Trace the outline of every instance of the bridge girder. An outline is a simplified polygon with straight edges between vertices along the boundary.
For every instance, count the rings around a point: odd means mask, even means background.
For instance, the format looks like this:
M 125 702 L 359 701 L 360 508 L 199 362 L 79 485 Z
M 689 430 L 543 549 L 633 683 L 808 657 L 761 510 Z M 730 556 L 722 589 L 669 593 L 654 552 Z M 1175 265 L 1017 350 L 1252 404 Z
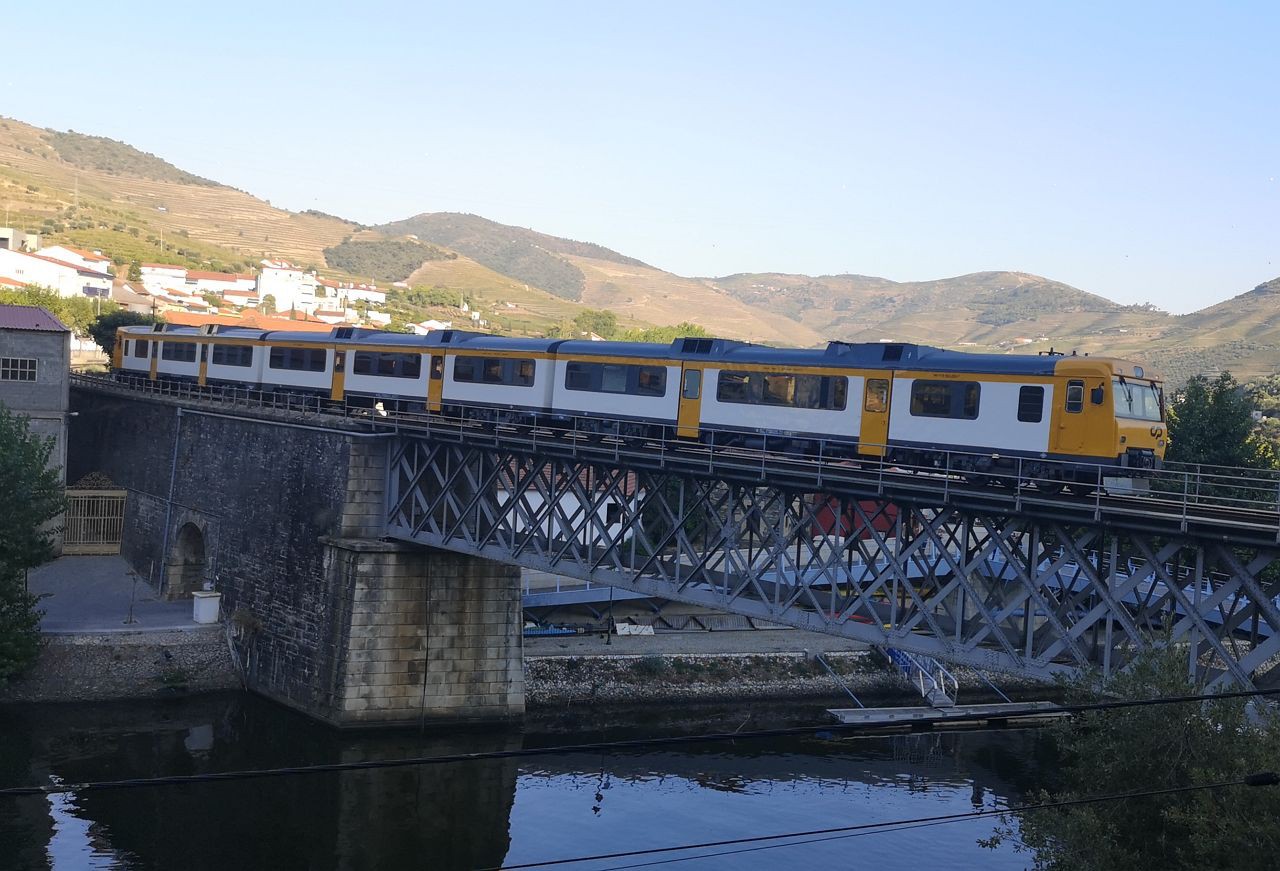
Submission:
M 405 430 L 394 441 L 388 466 L 388 536 L 778 623 L 925 654 L 968 666 L 1044 679 L 1090 669 L 1109 676 L 1153 644 L 1176 644 L 1186 651 L 1189 672 L 1212 687 L 1269 685 L 1280 649 L 1280 618 L 1269 579 L 1280 553 L 1265 546 L 1240 547 L 1192 535 L 1161 535 L 1070 518 L 1071 522 L 965 506 L 959 502 L 889 500 L 888 496 L 718 475 L 713 465 L 638 463 L 524 450 L 493 441 L 446 441 Z

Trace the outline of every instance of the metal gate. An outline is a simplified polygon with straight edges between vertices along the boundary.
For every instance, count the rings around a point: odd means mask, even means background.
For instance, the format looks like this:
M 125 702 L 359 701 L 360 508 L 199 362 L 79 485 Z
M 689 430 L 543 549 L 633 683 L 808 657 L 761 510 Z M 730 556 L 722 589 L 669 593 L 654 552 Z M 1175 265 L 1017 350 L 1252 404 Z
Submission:
M 118 554 L 120 550 L 126 491 L 113 489 L 68 489 L 66 493 L 68 502 L 63 539 L 63 555 L 87 555 Z

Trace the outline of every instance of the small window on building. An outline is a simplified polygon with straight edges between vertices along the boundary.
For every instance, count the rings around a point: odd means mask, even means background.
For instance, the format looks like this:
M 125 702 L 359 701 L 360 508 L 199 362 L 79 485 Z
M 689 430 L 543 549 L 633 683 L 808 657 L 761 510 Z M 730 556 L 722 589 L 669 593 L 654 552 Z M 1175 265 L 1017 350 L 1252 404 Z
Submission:
M 1043 417 L 1044 387 L 1036 386 L 1022 386 L 1019 391 L 1017 418 L 1018 422 L 1037 423 L 1041 422 Z
M 1079 413 L 1083 411 L 1084 397 L 1084 380 L 1070 380 L 1067 385 L 1065 405 L 1065 411 L 1068 413 Z
M 864 403 L 864 410 L 871 413 L 885 413 L 888 409 L 889 379 L 868 379 L 866 383 L 866 391 Z
M 0 359 L 0 381 L 36 382 L 37 378 L 37 360 L 33 358 L 21 358 L 5 357 Z

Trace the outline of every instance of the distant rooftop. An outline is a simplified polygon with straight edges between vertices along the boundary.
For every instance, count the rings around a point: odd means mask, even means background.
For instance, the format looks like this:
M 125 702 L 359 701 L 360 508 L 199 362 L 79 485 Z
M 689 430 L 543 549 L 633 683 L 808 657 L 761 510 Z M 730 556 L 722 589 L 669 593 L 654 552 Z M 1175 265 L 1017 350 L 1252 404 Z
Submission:
M 34 331 L 61 332 L 69 332 L 68 328 L 46 309 L 34 306 L 0 305 L 0 329 L 10 329 Z

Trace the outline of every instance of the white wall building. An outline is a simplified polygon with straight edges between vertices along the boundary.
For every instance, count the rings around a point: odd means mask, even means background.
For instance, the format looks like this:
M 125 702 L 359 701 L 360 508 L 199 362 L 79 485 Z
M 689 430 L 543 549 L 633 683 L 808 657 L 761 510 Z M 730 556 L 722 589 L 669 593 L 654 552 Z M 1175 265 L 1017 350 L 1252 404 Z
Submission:
M 343 282 L 330 279 L 319 279 L 318 283 L 323 290 L 323 295 L 337 299 L 343 304 L 348 306 L 357 301 L 366 301 L 373 304 L 380 305 L 386 304 L 386 292 L 370 284 Z
M 309 273 L 285 261 L 262 260 L 262 269 L 257 278 L 257 294 L 260 300 L 269 295 L 273 297 L 276 311 L 281 312 L 293 310 L 311 313 L 318 307 L 317 292 L 318 281 L 314 273 Z
M 250 274 L 233 274 L 188 270 L 186 274 L 183 289 L 196 294 L 211 293 L 222 295 L 230 291 L 246 292 L 252 295 L 255 291 L 256 285 L 256 277 Z
M 141 281 L 146 289 L 154 293 L 168 289 L 184 288 L 186 279 L 187 271 L 183 266 L 168 264 L 145 263 L 140 265 Z
M 48 256 L 5 249 L 0 249 L 0 276 L 24 284 L 34 284 L 54 290 L 62 297 L 93 296 L 109 297 L 112 279 L 109 274 L 90 269 Z
M 101 251 L 92 251 L 60 245 L 56 245 L 41 249 L 36 253 L 101 273 L 108 273 L 111 262 L 109 258 L 103 255 Z

